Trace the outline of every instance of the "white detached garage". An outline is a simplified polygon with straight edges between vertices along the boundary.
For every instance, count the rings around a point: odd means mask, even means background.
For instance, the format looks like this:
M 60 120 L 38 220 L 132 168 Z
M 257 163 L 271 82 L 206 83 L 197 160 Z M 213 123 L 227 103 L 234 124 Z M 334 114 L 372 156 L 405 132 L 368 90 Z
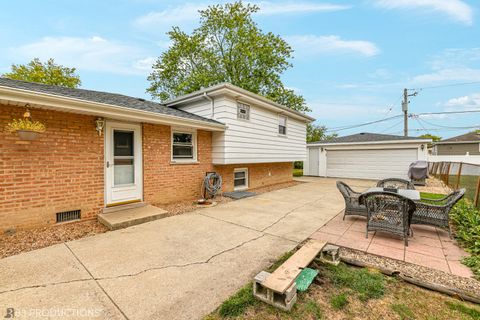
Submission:
M 432 140 L 419 138 L 370 133 L 361 133 L 337 138 L 332 140 L 315 142 L 307 144 L 307 160 L 304 164 L 304 175 L 314 176 L 371 179 L 380 179 L 392 177 L 407 179 L 408 168 L 411 163 L 417 160 L 425 160 L 427 156 L 427 144 Z

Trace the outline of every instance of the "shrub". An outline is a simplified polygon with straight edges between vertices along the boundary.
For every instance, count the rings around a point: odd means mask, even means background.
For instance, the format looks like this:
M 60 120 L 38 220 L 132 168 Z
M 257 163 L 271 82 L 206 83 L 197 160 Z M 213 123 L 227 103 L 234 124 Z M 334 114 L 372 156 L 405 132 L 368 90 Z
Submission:
M 28 118 L 23 118 L 25 119 L 13 119 L 12 122 L 8 123 L 6 129 L 10 132 L 14 132 L 20 130 L 25 130 L 39 132 L 44 132 L 46 129 L 44 124 L 38 121 L 33 121 Z
M 461 200 L 451 211 L 450 216 L 456 231 L 456 236 L 459 241 L 472 256 L 464 259 L 462 262 L 472 269 L 472 270 L 478 279 L 480 276 L 480 212 L 469 200 Z

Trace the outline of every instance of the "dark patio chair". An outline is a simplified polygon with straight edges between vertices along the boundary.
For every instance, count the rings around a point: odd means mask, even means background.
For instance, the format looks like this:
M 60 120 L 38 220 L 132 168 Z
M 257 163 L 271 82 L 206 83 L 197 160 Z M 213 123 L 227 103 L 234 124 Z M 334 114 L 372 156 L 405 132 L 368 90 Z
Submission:
M 372 192 L 362 194 L 360 201 L 366 204 L 367 210 L 367 217 L 366 236 L 368 239 L 368 231 L 381 231 L 391 233 L 402 237 L 406 246 L 408 246 L 408 237 L 410 234 L 410 224 L 413 213 L 415 209 L 415 202 L 405 197 L 395 193 L 387 192 Z
M 420 201 L 416 201 L 416 209 L 413 215 L 411 224 L 415 224 L 428 225 L 443 228 L 448 230 L 450 236 L 451 238 L 451 231 L 449 221 L 449 213 L 452 207 L 464 196 L 466 189 L 459 189 L 440 199 L 421 199 Z
M 402 179 L 398 178 L 389 178 L 378 181 L 377 186 L 377 187 L 388 188 L 406 189 L 415 190 L 415 187 L 413 183 L 407 180 Z
M 345 215 L 357 215 L 365 217 L 367 216 L 367 210 L 365 205 L 359 203 L 359 197 L 361 194 L 360 192 L 356 192 L 345 183 L 341 181 L 337 181 L 336 185 L 340 192 L 344 198 L 345 202 L 345 207 L 343 219 L 345 219 Z

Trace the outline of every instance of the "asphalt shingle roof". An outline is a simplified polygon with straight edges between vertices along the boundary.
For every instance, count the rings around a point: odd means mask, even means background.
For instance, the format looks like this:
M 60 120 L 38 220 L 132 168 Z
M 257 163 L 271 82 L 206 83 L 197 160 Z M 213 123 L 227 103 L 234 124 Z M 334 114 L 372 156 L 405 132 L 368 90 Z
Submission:
M 346 143 L 367 142 L 391 141 L 410 140 L 424 140 L 423 138 L 413 137 L 409 137 L 393 135 L 382 134 L 372 133 L 360 133 L 336 138 L 330 140 L 318 141 L 309 143 L 309 144 L 326 143 L 324 144 L 333 143 Z
M 447 139 L 439 141 L 438 143 L 447 142 L 469 142 L 476 141 L 480 142 L 480 134 L 475 132 L 470 132 L 465 134 L 457 136 Z
M 120 94 L 90 90 L 70 88 L 52 85 L 47 85 L 38 83 L 15 80 L 0 77 L 0 86 L 26 90 L 34 92 L 42 93 L 65 97 L 78 99 L 91 102 L 103 103 L 111 105 L 147 111 L 166 115 L 179 117 L 192 120 L 196 120 L 214 124 L 221 124 L 220 122 L 202 117 L 188 112 L 173 108 L 168 107 L 159 103 L 139 98 L 132 97 Z

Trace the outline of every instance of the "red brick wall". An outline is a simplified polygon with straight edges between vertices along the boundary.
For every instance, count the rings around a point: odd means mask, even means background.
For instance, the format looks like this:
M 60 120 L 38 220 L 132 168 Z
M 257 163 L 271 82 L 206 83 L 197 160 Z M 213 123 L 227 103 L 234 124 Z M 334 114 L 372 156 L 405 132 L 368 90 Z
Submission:
M 211 149 L 212 137 L 210 132 L 198 130 L 197 135 L 197 151 L 198 163 L 194 164 L 171 164 L 171 127 L 162 125 L 143 124 L 143 147 L 144 169 L 144 201 L 150 203 L 163 204 L 181 200 L 192 199 L 192 200 L 200 198 L 201 185 L 206 172 L 213 170 L 212 162 Z
M 5 128 L 6 124 L 14 118 L 21 118 L 25 109 L 0 104 L 0 230 L 5 230 L 11 228 L 25 228 L 55 223 L 56 217 L 55 213 L 62 211 L 81 209 L 83 218 L 94 217 L 103 206 L 104 181 L 103 176 L 103 145 L 104 137 L 99 137 L 95 129 L 94 117 L 82 115 L 37 109 L 31 109 L 32 119 L 41 121 L 46 124 L 47 130 L 39 139 L 31 142 L 20 141 L 16 134 L 7 132 Z
M 250 189 L 291 181 L 293 180 L 293 176 L 292 172 L 293 168 L 293 163 L 289 162 L 282 163 L 271 163 L 249 164 L 241 165 L 243 164 L 229 165 L 217 165 L 213 168 L 222 175 L 223 185 L 222 189 L 224 192 L 233 191 L 233 184 L 234 168 L 248 168 L 248 173 L 249 177 L 248 182 Z

